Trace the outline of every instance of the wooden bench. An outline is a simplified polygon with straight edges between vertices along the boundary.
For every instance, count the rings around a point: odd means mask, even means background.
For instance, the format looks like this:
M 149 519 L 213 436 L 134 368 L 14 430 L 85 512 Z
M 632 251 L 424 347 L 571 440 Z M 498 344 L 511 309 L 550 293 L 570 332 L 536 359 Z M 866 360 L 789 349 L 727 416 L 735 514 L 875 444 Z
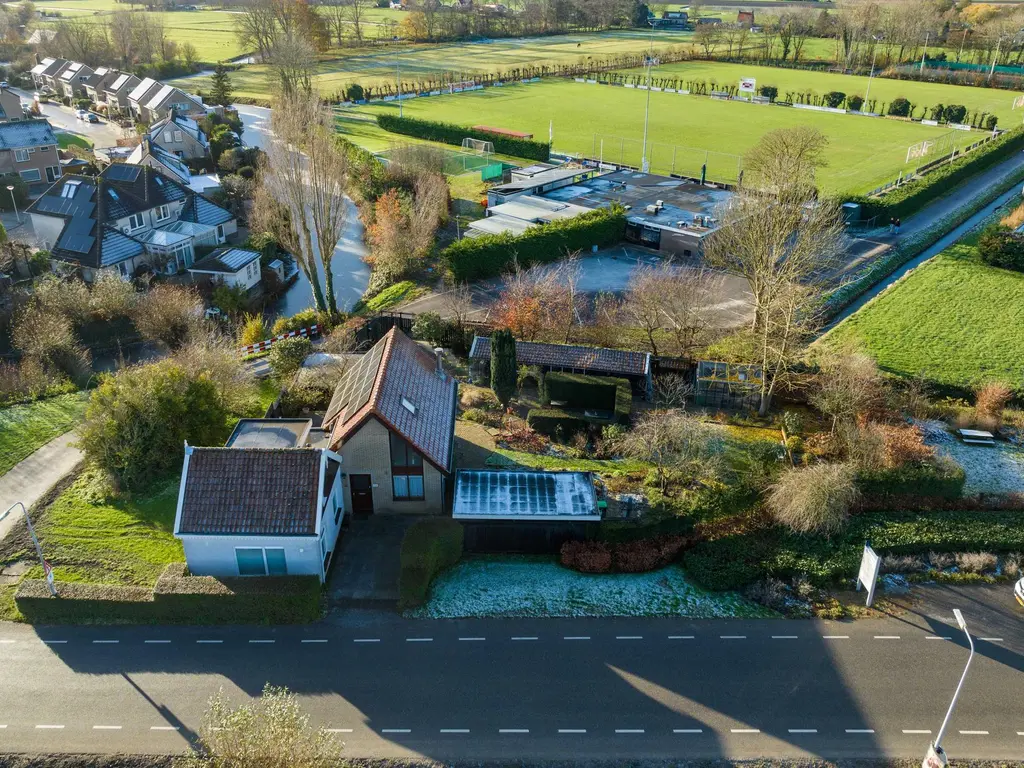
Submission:
M 972 445 L 995 446 L 994 435 L 990 432 L 981 430 L 959 429 L 958 433 L 963 443 Z

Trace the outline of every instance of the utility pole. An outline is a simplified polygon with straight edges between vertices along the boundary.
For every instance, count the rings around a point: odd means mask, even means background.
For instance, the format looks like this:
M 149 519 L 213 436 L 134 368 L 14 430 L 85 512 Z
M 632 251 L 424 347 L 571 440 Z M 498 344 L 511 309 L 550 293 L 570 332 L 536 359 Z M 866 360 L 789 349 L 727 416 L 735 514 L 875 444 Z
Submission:
M 970 654 L 944 719 L 935 740 L 931 744 L 922 763 L 922 768 L 944 768 L 947 764 L 947 758 L 941 746 L 941 740 L 948 725 L 964 683 L 974 655 L 974 643 L 963 616 L 959 609 L 954 609 L 953 612 L 959 627 L 966 634 L 970 649 Z

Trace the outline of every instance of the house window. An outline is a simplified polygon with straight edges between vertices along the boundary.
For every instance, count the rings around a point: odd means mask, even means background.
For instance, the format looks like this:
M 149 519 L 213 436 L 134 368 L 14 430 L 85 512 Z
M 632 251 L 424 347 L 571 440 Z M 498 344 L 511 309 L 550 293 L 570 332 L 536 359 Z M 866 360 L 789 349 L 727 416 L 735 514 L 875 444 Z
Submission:
M 41 172 L 37 169 L 27 169 L 19 172 L 20 176 L 26 181 L 31 182 L 37 182 L 41 180 Z
M 15 149 L 14 152 L 15 162 L 27 162 L 29 158 L 29 153 L 27 149 Z
M 49 152 L 51 148 L 51 146 L 42 146 L 39 148 L 41 153 L 42 152 Z
M 240 576 L 286 575 L 287 571 L 285 553 L 283 548 L 240 548 L 235 549 L 238 572 Z
M 403 439 L 395 433 L 390 433 L 390 448 L 392 469 L 393 491 L 393 497 L 397 500 L 424 500 L 423 457 Z
M 162 205 L 155 209 L 155 218 L 156 222 L 160 222 L 170 218 L 170 213 L 168 205 Z
M 174 142 L 179 143 L 183 141 L 182 131 L 176 129 L 173 133 L 173 138 Z
M 145 226 L 145 220 L 141 212 L 136 214 L 132 214 L 129 218 L 129 230 L 136 230 Z
M 223 225 L 218 225 L 216 229 L 218 242 L 222 242 L 225 238 Z

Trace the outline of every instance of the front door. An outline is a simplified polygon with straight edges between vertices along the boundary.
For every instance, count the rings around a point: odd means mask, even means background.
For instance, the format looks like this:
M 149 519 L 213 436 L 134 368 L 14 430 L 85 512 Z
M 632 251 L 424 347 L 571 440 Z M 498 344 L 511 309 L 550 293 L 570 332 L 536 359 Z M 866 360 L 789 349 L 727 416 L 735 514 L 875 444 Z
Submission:
M 352 502 L 352 512 L 359 517 L 367 517 L 373 513 L 372 479 L 370 475 L 366 474 L 354 474 L 350 476 L 350 486 Z

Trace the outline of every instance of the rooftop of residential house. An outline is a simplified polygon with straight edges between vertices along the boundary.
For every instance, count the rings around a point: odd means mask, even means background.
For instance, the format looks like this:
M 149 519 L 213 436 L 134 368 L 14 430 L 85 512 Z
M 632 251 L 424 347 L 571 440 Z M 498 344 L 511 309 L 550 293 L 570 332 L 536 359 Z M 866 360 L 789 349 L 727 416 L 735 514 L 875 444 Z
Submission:
M 211 272 L 223 274 L 235 274 L 250 264 L 260 259 L 260 252 L 234 247 L 222 247 L 212 252 L 194 265 L 190 270 L 198 272 Z
M 191 173 L 186 164 L 174 154 L 164 149 L 150 139 L 150 134 L 146 134 L 124 162 L 135 166 L 141 164 L 146 157 L 150 156 L 167 169 L 168 173 L 183 184 L 188 184 L 191 178 Z
M 331 431 L 331 445 L 335 451 L 370 418 L 375 417 L 404 439 L 438 469 L 446 473 L 451 471 L 456 410 L 457 382 L 443 370 L 435 356 L 393 327 L 387 335 L 345 371 L 336 388 L 324 419 L 324 427 Z
M 58 144 L 56 137 L 48 121 L 44 119 L 34 119 L 0 124 L 0 150 L 9 150 L 19 148 L 34 147 Z
M 646 375 L 650 370 L 650 353 L 575 345 L 516 341 L 517 362 L 522 365 L 534 365 L 562 369 L 624 375 Z M 470 350 L 470 359 L 490 360 L 490 337 L 476 335 Z
M 309 419 L 281 419 L 265 418 L 263 419 L 241 419 L 224 446 L 231 448 L 293 448 L 306 446 L 313 422 Z
M 150 134 L 155 135 L 169 123 L 173 122 L 177 129 L 181 130 L 189 135 L 198 142 L 205 145 L 207 143 L 205 135 L 199 126 L 198 122 L 189 117 L 178 114 L 174 109 L 167 116 L 153 123 L 150 127 Z

